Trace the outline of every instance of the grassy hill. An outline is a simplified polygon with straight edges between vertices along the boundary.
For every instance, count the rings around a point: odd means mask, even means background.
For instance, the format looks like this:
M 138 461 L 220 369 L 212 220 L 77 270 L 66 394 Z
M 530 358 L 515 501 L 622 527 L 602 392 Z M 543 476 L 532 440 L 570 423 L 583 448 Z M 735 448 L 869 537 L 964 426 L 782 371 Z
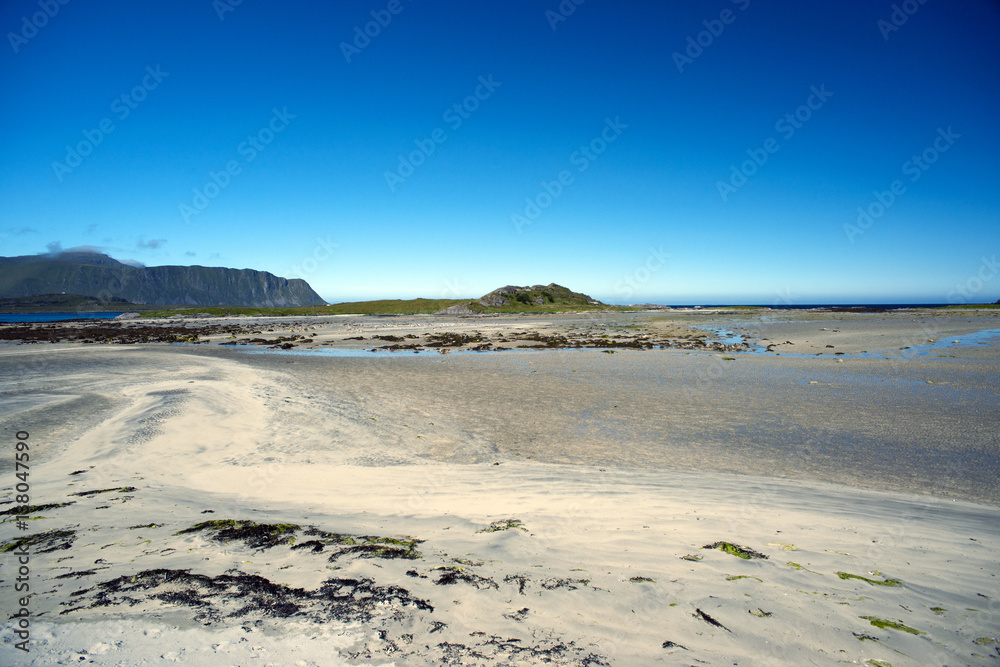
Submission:
M 576 292 L 554 283 L 548 285 L 518 286 L 509 285 L 499 288 L 480 298 L 449 308 L 448 312 L 454 314 L 518 313 L 554 313 L 575 311 L 621 309 L 621 307 L 607 305 L 585 294 Z

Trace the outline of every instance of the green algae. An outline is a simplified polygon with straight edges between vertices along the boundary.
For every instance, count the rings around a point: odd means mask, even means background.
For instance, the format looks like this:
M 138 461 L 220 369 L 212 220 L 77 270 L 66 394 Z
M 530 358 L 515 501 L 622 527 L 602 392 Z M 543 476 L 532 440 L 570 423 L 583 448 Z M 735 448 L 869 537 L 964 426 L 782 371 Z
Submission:
M 887 620 L 872 616 L 862 616 L 858 617 L 869 621 L 872 626 L 882 629 L 892 629 L 901 631 L 916 635 L 921 635 L 926 634 L 921 631 L 898 622 Z
M 760 583 L 763 583 L 761 579 L 757 577 L 749 575 L 734 575 L 732 576 L 727 576 L 725 581 L 734 581 L 742 579 L 754 579 Z
M 522 521 L 518 519 L 506 519 L 492 522 L 489 526 L 478 530 L 477 533 L 490 533 L 503 531 L 507 530 L 516 529 L 527 532 Z
M 893 587 L 903 585 L 902 581 L 895 579 L 885 579 L 881 581 L 872 579 L 859 575 L 839 571 L 835 573 L 843 580 L 847 580 L 854 579 L 864 581 L 872 585 L 877 585 Z
M 822 573 L 817 572 L 809 569 L 798 563 L 792 562 L 787 562 L 786 565 L 800 571 L 803 570 L 823 577 Z
M 746 560 L 755 559 L 768 559 L 768 556 L 755 550 L 728 542 L 722 541 L 703 546 L 702 549 L 717 549 L 726 553 Z

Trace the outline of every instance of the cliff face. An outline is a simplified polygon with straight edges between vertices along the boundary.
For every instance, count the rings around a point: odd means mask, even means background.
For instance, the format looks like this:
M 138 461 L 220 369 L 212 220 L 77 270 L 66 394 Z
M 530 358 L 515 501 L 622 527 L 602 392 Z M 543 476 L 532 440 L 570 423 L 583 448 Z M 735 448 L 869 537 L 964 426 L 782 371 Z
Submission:
M 135 304 L 226 306 L 289 307 L 326 304 L 304 280 L 282 278 L 263 271 L 214 267 L 190 266 L 135 267 L 121 263 L 106 255 L 94 253 L 65 253 L 55 256 L 26 256 L 0 259 L 0 299 L 41 294 L 57 294 L 62 292 L 106 299 L 122 298 Z

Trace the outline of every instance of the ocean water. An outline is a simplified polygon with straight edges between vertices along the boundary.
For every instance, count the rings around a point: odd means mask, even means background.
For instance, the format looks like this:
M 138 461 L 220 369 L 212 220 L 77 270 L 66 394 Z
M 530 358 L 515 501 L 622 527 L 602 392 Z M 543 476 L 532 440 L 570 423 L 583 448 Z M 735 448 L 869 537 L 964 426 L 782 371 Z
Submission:
M 15 323 L 48 322 L 63 321 L 75 319 L 112 319 L 122 314 L 123 311 L 115 312 L 86 312 L 82 313 L 68 312 L 34 313 L 24 313 L 20 314 L 0 313 L 0 323 Z

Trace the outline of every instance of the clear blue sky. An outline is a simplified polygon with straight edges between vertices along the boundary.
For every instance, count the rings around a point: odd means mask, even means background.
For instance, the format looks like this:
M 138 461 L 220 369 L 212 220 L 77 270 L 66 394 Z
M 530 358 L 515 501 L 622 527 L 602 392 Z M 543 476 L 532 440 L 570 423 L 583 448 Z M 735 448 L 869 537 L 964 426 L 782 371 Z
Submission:
M 278 3 L 261 0 L 109 1 L 7 0 L 0 5 L 3 148 L 0 152 L 0 255 L 13 256 L 87 245 L 145 265 L 190 264 L 262 269 L 287 277 L 305 277 L 327 301 L 391 297 L 478 296 L 502 285 L 556 282 L 612 302 L 749 303 L 995 301 L 1000 295 L 1000 270 L 989 262 L 1000 252 L 1000 4 L 988 0 L 812 3 L 753 0 L 702 2 L 487 2 L 408 0 Z

